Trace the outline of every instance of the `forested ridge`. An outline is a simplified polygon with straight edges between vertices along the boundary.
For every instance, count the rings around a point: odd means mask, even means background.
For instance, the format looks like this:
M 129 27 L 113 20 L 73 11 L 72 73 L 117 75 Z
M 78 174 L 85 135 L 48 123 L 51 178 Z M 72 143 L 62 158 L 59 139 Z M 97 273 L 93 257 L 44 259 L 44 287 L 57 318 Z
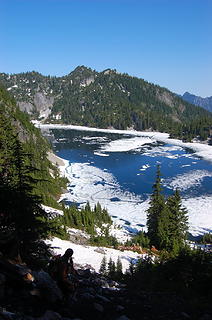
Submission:
M 208 111 L 184 101 L 173 93 L 166 89 L 148 82 L 142 79 L 119 73 L 114 70 L 108 69 L 102 72 L 97 72 L 89 68 L 80 66 L 66 76 L 60 77 L 56 77 L 44 76 L 36 72 L 31 72 L 9 75 L 4 73 L 0 74 L 0 80 L 4 85 L 15 97 L 19 103 L 21 108 L 29 113 L 32 118 L 39 118 L 51 122 L 80 125 L 103 128 L 111 128 L 122 129 L 133 128 L 136 130 L 156 130 L 169 133 L 174 137 L 190 140 L 198 135 L 202 140 L 206 140 L 210 133 L 210 128 L 212 124 L 212 115 Z

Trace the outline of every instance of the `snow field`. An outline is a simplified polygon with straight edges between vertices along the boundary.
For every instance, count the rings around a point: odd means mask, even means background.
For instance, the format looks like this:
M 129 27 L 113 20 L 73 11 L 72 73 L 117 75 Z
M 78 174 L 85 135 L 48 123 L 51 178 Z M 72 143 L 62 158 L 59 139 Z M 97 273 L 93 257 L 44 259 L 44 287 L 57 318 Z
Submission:
M 122 251 L 110 248 L 104 248 L 89 246 L 80 245 L 72 243 L 69 241 L 62 240 L 58 238 L 53 238 L 50 240 L 46 240 L 46 243 L 51 245 L 55 254 L 59 254 L 63 255 L 68 248 L 72 248 L 74 252 L 73 258 L 74 264 L 79 264 L 83 266 L 89 265 L 94 268 L 96 272 L 99 272 L 100 267 L 103 257 L 105 256 L 108 263 L 110 258 L 116 263 L 119 256 L 122 263 L 123 271 L 124 273 L 128 269 L 130 264 L 131 260 L 136 261 L 140 258 L 144 257 L 146 255 L 139 254 L 135 252 L 129 251 Z

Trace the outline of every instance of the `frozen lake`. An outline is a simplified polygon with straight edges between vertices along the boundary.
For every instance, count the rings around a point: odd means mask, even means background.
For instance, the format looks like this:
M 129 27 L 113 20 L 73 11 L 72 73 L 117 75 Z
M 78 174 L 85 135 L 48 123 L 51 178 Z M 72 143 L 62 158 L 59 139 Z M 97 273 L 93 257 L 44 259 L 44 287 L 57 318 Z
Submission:
M 190 232 L 194 235 L 206 232 L 212 231 L 212 162 L 200 158 L 190 148 L 170 143 L 167 138 L 165 142 L 157 141 L 157 137 L 125 134 L 121 135 L 117 133 L 75 130 L 47 129 L 47 133 L 58 156 L 71 162 L 66 168 L 66 174 L 71 182 L 68 193 L 62 196 L 68 205 L 76 201 L 80 206 L 89 201 L 92 205 L 99 201 L 102 206 L 106 207 L 116 223 L 133 230 L 145 229 L 146 219 L 146 211 L 149 197 L 152 191 L 152 186 L 155 180 L 156 168 L 159 163 L 161 167 L 163 191 L 165 195 L 170 195 L 174 189 L 179 188 L 184 203 L 189 212 Z

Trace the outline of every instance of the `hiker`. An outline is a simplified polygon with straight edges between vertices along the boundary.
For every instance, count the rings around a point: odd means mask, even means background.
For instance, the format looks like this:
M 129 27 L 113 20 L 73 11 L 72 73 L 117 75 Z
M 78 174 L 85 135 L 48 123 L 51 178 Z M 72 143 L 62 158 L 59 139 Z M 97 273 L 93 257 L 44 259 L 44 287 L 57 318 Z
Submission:
M 66 294 L 74 293 L 78 285 L 78 280 L 77 278 L 78 272 L 74 269 L 72 257 L 74 251 L 70 248 L 65 251 L 65 252 L 63 256 L 61 257 L 58 265 L 57 280 L 58 285 L 65 295 Z

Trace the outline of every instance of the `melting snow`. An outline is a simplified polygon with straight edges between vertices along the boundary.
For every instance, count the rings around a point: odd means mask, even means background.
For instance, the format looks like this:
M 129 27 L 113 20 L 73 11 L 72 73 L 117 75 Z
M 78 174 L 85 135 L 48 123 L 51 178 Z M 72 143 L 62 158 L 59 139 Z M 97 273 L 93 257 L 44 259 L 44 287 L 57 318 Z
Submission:
M 146 230 L 146 212 L 149 206 L 149 200 L 142 201 L 142 198 L 132 193 L 122 191 L 118 183 L 111 173 L 104 171 L 89 164 L 81 163 L 74 163 L 63 168 L 63 172 L 71 183 L 68 193 L 62 195 L 60 201 L 64 199 L 84 205 L 88 200 L 93 207 L 98 202 L 107 209 L 109 213 L 113 218 L 117 225 L 128 232 L 135 232 L 139 230 Z M 183 205 L 187 208 L 189 215 L 190 231 L 193 235 L 206 232 L 205 230 L 212 230 L 212 196 L 204 196 L 196 198 L 183 199 Z M 205 170 L 197 170 L 187 174 L 177 176 L 170 182 L 173 188 L 180 187 L 183 189 L 190 188 L 194 183 L 198 185 L 203 178 L 212 174 Z M 164 180 L 164 184 L 168 183 Z
M 56 248 L 53 251 L 57 254 L 63 254 L 67 249 L 71 247 L 74 252 L 73 259 L 74 263 L 79 264 L 83 266 L 90 265 L 98 272 L 103 258 L 105 256 L 108 263 L 110 258 L 116 263 L 119 256 L 122 263 L 123 271 L 124 273 L 128 269 L 130 264 L 131 260 L 136 260 L 144 255 L 135 252 L 129 251 L 122 251 L 109 248 L 104 248 L 89 246 L 75 244 L 68 241 L 63 240 L 56 238 L 51 239 L 53 240 L 46 240 L 46 243 L 51 244 L 51 246 Z
M 156 140 L 153 140 L 148 137 L 133 137 L 135 138 L 121 139 L 113 141 L 112 141 L 106 145 L 101 148 L 102 151 L 111 152 L 124 152 L 136 149 L 145 144 L 149 144 L 155 141 Z
M 200 185 L 202 181 L 205 177 L 212 177 L 212 172 L 210 172 L 206 170 L 193 170 L 187 173 L 181 174 L 180 174 L 175 177 L 172 179 L 167 179 L 163 180 L 163 185 L 167 187 L 167 188 L 174 189 L 178 188 L 178 189 L 183 191 L 193 187 L 196 187 Z

